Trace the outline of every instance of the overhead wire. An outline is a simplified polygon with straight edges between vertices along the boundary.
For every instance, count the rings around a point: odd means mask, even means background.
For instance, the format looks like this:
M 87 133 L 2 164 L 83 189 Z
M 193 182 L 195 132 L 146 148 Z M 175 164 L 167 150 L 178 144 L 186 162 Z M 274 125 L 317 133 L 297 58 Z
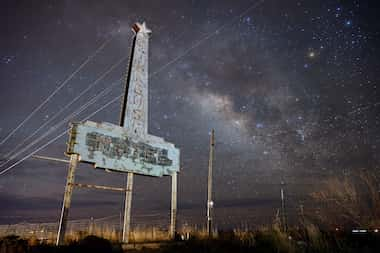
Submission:
M 259 0 L 250 6 L 244 11 L 230 20 L 230 21 L 218 27 L 214 32 L 210 33 L 206 36 L 196 42 L 190 47 L 181 54 L 162 66 L 150 76 L 153 77 L 158 73 L 160 72 L 168 66 L 172 64 L 185 56 L 194 49 L 200 45 L 207 40 L 219 34 L 221 30 L 235 22 L 236 20 L 240 19 L 244 16 L 249 12 L 260 5 L 265 1 L 263 0 Z
M 88 108 L 91 105 L 95 102 L 102 97 L 106 96 L 109 92 L 111 92 L 113 87 L 117 85 L 121 80 L 121 78 L 114 82 L 108 87 L 94 97 L 75 111 L 53 126 L 47 131 L 32 142 L 7 159 L 4 163 L 0 164 L 0 167 L 2 167 L 8 163 L 13 159 L 20 155 L 30 148 L 32 147 L 59 128 L 60 127 L 65 123 L 72 119 Z
M 57 88 L 55 88 L 51 94 L 46 98 L 20 123 L 5 137 L 0 141 L 0 145 L 2 145 L 19 129 L 28 121 L 46 104 L 51 100 L 51 98 L 55 96 L 69 81 L 91 61 L 98 53 L 102 51 L 105 46 L 114 38 L 112 37 L 111 37 L 100 45 L 93 53 L 89 56 L 63 81 L 59 84 Z
M 42 129 L 51 122 L 58 116 L 73 104 L 87 92 L 103 79 L 106 76 L 117 67 L 125 60 L 126 60 L 127 56 L 123 56 L 119 61 L 114 64 L 107 70 L 88 86 L 88 87 L 81 91 L 79 95 L 78 95 L 72 100 L 51 117 L 50 119 L 45 122 L 37 129 L 31 134 L 18 144 L 10 151 L 4 156 L 8 159 L 12 159 L 14 158 L 9 158 L 16 151 L 29 140 L 34 136 Z M 4 166 L 0 163 L 0 167 Z
M 1 171 L 0 170 L 0 175 L 2 175 L 4 174 L 16 166 L 32 156 L 49 145 L 57 140 L 61 137 L 66 134 L 68 129 L 65 129 L 65 130 L 55 137 L 46 143 L 30 153 L 7 168 Z M 86 120 L 110 105 L 111 104 L 117 101 L 118 97 L 117 97 L 105 104 L 101 107 L 86 117 L 84 120 Z

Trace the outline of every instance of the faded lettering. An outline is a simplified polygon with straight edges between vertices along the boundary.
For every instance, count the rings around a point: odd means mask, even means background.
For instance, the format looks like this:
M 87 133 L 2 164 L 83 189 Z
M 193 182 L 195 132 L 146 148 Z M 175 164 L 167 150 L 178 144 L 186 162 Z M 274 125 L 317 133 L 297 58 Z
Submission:
M 101 152 L 105 156 L 112 159 L 128 158 L 146 163 L 159 165 L 164 166 L 171 166 L 173 162 L 168 157 L 168 151 L 165 149 L 154 147 L 150 145 L 140 142 L 132 142 L 129 138 L 121 139 L 123 138 L 113 137 L 109 136 L 95 132 L 91 132 L 86 134 L 86 144 L 88 148 L 89 154 L 89 158 L 93 159 L 95 151 Z

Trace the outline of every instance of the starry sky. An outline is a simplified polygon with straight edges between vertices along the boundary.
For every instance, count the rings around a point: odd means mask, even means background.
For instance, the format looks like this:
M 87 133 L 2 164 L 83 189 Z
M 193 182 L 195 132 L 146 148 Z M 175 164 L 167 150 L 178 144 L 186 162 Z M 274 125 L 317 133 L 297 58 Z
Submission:
M 364 168 L 378 173 L 380 161 L 380 122 L 379 65 L 380 25 L 377 19 L 379 5 L 373 1 L 303 0 L 175 1 L 68 1 L 2 1 L 0 12 L 0 140 L 8 139 L 0 145 L 2 171 L 65 131 L 69 121 L 79 121 L 93 114 L 90 119 L 118 124 L 121 102 L 117 97 L 123 92 L 124 80 L 133 34 L 131 30 L 132 23 L 145 21 L 152 31 L 149 60 L 149 132 L 176 144 L 181 150 L 181 172 L 179 176 L 178 214 L 180 223 L 199 224 L 205 221 L 209 132 L 215 128 L 216 144 L 214 175 L 214 195 L 216 223 L 234 226 L 244 223 L 270 222 L 280 205 L 279 192 L 281 182 L 285 182 L 290 217 L 295 215 L 298 204 L 307 200 L 311 191 L 318 188 L 322 180 L 331 176 L 343 176 Z M 63 163 L 27 159 L 0 176 L 0 223 L 57 221 L 60 211 L 67 169 Z M 156 213 L 160 214 L 159 222 L 169 222 L 170 194 L 170 177 L 156 178 L 135 176 L 132 216 L 136 223 L 152 223 Z M 119 215 L 124 197 L 118 193 L 78 189 L 73 194 L 71 219 Z M 76 177 L 78 182 L 118 186 L 125 185 L 124 175 L 95 170 L 89 165 L 81 164 Z M 64 158 L 67 134 L 40 150 L 37 154 Z M 9 134 L 87 59 L 91 59 L 59 91 L 8 138 Z M 96 99 L 79 113 L 74 113 L 92 99 Z M 306 208 L 317 208 L 310 202 Z M 103 110 L 93 113 L 108 103 Z

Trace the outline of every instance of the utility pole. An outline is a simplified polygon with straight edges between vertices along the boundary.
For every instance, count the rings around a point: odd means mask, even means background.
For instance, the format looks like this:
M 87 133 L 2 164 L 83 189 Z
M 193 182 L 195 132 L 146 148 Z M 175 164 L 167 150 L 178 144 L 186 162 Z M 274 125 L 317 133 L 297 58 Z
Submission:
M 300 204 L 299 206 L 300 210 L 301 221 L 303 226 L 305 225 L 305 221 L 304 210 L 304 204 Z
M 283 232 L 287 232 L 287 221 L 286 217 L 285 202 L 285 193 L 284 189 L 285 184 L 283 180 L 281 183 L 281 223 Z
M 176 222 L 177 204 L 177 172 L 174 172 L 171 177 L 172 182 L 171 193 L 171 220 L 170 224 L 169 235 L 171 239 L 175 239 L 176 226 Z
M 212 200 L 212 172 L 213 166 L 214 148 L 214 144 L 215 146 L 214 139 L 214 129 L 212 129 L 210 139 L 210 147 L 208 173 L 208 186 L 207 213 L 207 228 L 208 236 L 212 238 L 212 212 L 213 204 L 214 204 Z

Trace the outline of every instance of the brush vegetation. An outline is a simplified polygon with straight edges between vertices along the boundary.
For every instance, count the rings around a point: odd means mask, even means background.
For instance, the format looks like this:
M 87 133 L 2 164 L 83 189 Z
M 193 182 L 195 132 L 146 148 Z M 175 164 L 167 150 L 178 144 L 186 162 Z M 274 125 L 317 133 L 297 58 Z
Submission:
M 178 235 L 175 240 L 162 243 L 157 243 L 155 248 L 146 248 L 143 243 L 139 248 L 137 243 L 130 245 L 129 250 L 123 250 L 123 245 L 117 241 L 113 241 L 91 235 L 85 237 L 77 240 L 71 240 L 67 242 L 65 246 L 56 247 L 51 243 L 34 239 L 25 240 L 17 236 L 7 236 L 0 239 L 0 253 L 56 253 L 73 252 L 110 253 L 114 252 L 167 253 L 181 252 L 182 253 L 227 253 L 252 252 L 259 253 L 263 252 L 290 253 L 329 252 L 380 252 L 380 236 L 376 233 L 358 234 L 358 235 L 342 232 L 324 232 L 319 230 L 314 226 L 309 226 L 302 229 L 293 229 L 285 233 L 275 228 L 265 229 L 258 231 L 245 231 L 241 230 L 225 231 L 220 231 L 211 238 L 191 234 L 187 240 L 183 240 Z

